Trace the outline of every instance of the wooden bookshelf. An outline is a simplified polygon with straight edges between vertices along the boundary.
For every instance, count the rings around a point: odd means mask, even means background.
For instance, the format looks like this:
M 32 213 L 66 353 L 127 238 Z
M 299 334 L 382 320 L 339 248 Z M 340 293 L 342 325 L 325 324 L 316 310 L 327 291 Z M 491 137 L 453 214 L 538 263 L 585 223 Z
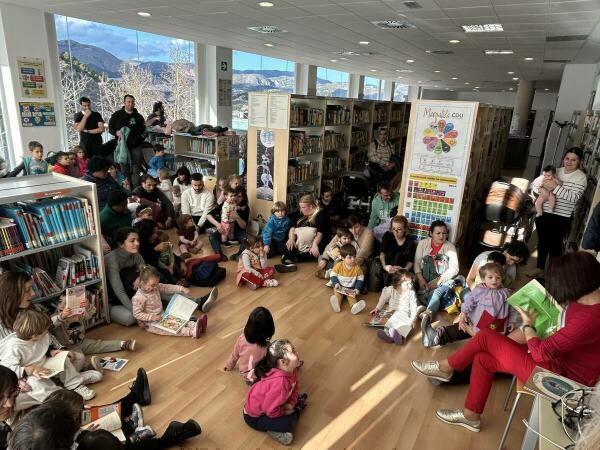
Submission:
M 40 175 L 0 179 L 0 203 L 4 205 L 19 202 L 32 202 L 38 200 L 56 197 L 73 197 L 86 198 L 92 209 L 92 216 L 96 233 L 90 233 L 84 237 L 46 246 L 28 250 L 0 258 L 0 264 L 5 268 L 9 268 L 13 262 L 18 262 L 19 258 L 31 257 L 75 244 L 79 244 L 93 253 L 97 257 L 99 278 L 79 283 L 81 285 L 90 286 L 99 284 L 102 290 L 100 314 L 101 320 L 88 324 L 88 328 L 97 325 L 110 322 L 109 307 L 107 296 L 107 288 L 100 231 L 99 209 L 95 184 L 68 176 L 54 173 Z M 33 300 L 37 302 L 42 302 L 58 298 L 65 290 L 60 292 Z M 54 273 L 47 273 L 54 280 Z

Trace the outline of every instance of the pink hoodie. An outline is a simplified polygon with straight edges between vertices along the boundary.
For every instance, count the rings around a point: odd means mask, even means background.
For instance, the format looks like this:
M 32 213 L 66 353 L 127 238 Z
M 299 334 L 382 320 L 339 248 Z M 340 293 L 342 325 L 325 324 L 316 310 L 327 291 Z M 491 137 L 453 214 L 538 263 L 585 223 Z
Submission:
M 250 381 L 254 381 L 256 378 L 254 374 L 254 368 L 259 361 L 266 355 L 267 349 L 266 347 L 261 347 L 260 345 L 248 343 L 243 333 L 238 338 L 231 354 L 226 364 L 227 370 L 232 370 L 238 362 L 240 372 L 244 379 Z
M 266 375 L 253 385 L 252 385 L 248 391 L 244 408 L 244 412 L 250 416 L 255 417 L 259 417 L 263 415 L 273 418 L 280 417 L 284 414 L 283 405 L 287 403 L 292 406 L 296 405 L 298 397 L 298 383 L 295 371 L 291 373 L 276 368 L 272 368 Z

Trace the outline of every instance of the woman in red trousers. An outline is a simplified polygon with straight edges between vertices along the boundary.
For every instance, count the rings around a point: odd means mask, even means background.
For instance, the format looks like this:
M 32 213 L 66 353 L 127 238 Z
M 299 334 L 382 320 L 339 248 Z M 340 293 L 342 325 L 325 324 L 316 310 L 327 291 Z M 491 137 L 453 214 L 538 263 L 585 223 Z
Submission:
M 450 380 L 454 371 L 461 371 L 471 366 L 470 386 L 463 409 L 439 409 L 436 414 L 437 418 L 449 424 L 464 427 L 475 432 L 480 431 L 480 421 L 495 373 L 501 372 L 513 375 L 523 382 L 527 380 L 536 365 L 564 376 L 587 386 L 594 386 L 600 376 L 600 334 L 597 329 L 600 322 L 600 264 L 591 254 L 584 252 L 574 252 L 551 260 L 545 275 L 547 292 L 566 309 L 565 325 L 554 334 L 543 340 L 537 337 L 532 315 L 528 311 L 519 310 L 523 323 L 521 327 L 527 344 L 520 344 L 501 334 L 490 330 L 482 330 L 462 348 L 447 359 L 440 361 L 413 361 L 412 365 L 415 370 L 431 379 L 446 382 Z

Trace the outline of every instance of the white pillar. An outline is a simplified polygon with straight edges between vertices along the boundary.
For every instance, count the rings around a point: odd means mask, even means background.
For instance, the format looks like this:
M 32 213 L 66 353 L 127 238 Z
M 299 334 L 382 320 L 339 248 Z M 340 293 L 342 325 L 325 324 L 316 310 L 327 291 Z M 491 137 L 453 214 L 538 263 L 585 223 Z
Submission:
M 387 101 L 393 100 L 393 95 L 395 86 L 395 82 L 390 80 L 383 80 L 383 96 L 382 100 Z
M 300 63 L 295 63 L 295 88 L 294 93 L 300 95 L 307 95 L 308 91 L 308 71 L 309 65 Z
M 198 124 L 203 123 L 231 127 L 232 121 L 231 91 L 232 71 L 232 49 L 196 43 L 196 74 L 197 78 L 196 89 L 196 112 Z
M 511 130 L 511 134 L 521 137 L 525 136 L 528 121 L 534 95 L 533 81 L 529 80 L 525 80 L 521 79 L 519 83 L 518 89 L 516 94 L 515 105 L 512 118 Z
M 598 68 L 596 64 L 567 64 L 564 69 L 558 95 L 558 99 L 554 117 L 554 121 L 562 122 L 571 120 L 572 115 L 574 110 L 587 110 L 595 85 Z M 548 135 L 544 157 L 543 165 L 553 164 L 558 166 L 562 157 L 567 134 L 568 125 L 564 129 L 559 143 L 559 129 L 554 123 L 551 127 Z
M 56 38 L 53 18 L 42 11 L 9 4 L 0 4 L 0 69 L 2 73 L 2 85 L 5 113 L 10 130 L 9 140 L 9 159 L 12 164 L 19 163 L 22 155 L 26 153 L 26 146 L 29 141 L 36 140 L 43 144 L 46 152 L 64 150 L 66 143 L 66 124 L 63 109 L 63 101 L 58 68 L 58 57 L 56 47 Z M 46 94 L 44 98 L 30 98 L 23 95 L 20 83 L 21 81 L 17 61 L 19 57 L 43 59 Z M 50 102 L 54 104 L 56 126 L 32 127 L 22 127 L 18 102 Z
M 419 86 L 409 85 L 408 88 L 407 101 L 410 102 L 416 100 L 418 100 L 421 96 L 421 89 Z
M 205 106 L 206 97 L 205 93 L 206 89 L 205 82 L 205 72 L 203 67 L 206 59 L 205 50 L 206 50 L 206 46 L 195 41 L 195 83 L 194 87 L 195 107 L 195 116 L 194 120 L 196 124 L 202 123 L 205 116 L 206 104 Z
M 308 66 L 307 89 L 307 95 L 312 96 L 316 96 L 317 94 L 317 66 L 311 65 Z
M 348 96 L 351 98 L 362 99 L 364 95 L 364 75 L 354 74 L 350 74 L 349 79 L 349 91 Z

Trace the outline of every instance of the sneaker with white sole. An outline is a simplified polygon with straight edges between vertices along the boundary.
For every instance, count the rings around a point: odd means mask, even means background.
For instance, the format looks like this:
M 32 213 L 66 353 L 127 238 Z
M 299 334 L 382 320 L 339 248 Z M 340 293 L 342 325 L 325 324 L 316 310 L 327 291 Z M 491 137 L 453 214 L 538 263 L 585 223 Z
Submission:
M 96 370 L 86 370 L 88 371 L 83 371 L 79 374 L 82 376 L 82 384 L 84 385 L 93 384 L 101 381 L 103 377 L 102 373 Z
M 436 417 L 443 422 L 452 425 L 461 426 L 473 432 L 479 432 L 481 423 L 478 421 L 472 421 L 467 419 L 464 415 L 464 411 L 459 409 L 454 410 L 448 409 L 440 409 L 436 411 Z
M 354 304 L 351 308 L 351 313 L 355 315 L 359 313 L 364 310 L 366 306 L 366 302 L 364 300 L 360 300 Z
M 132 412 L 130 416 L 124 419 L 124 422 L 128 424 L 130 429 L 134 430 L 138 430 L 140 428 L 144 427 L 143 415 L 142 410 L 139 404 L 134 403 L 132 407 Z
M 150 425 L 146 425 L 139 428 L 134 431 L 134 432 L 129 438 L 132 443 L 140 442 L 146 440 L 150 439 L 156 436 L 156 433 Z
M 336 296 L 337 295 L 332 295 L 330 298 L 330 303 L 333 311 L 337 313 L 338 313 L 341 311 L 341 307 L 340 302 Z
M 93 399 L 96 395 L 95 391 L 91 389 L 90 389 L 83 385 L 81 385 L 72 390 L 78 394 L 86 401 Z
M 330 281 L 329 281 L 324 285 L 327 287 L 333 287 L 333 283 Z
M 136 345 L 136 340 L 134 339 L 129 339 L 131 340 L 126 340 L 122 342 L 121 346 L 122 350 L 131 351 L 135 351 Z
M 279 282 L 275 279 L 266 279 L 268 280 L 264 280 L 263 285 L 265 287 L 275 287 L 279 286 Z
M 201 308 L 202 312 L 206 313 L 214 304 L 218 298 L 218 288 L 214 287 L 210 292 L 206 301 L 202 304 Z
M 267 431 L 267 433 L 271 438 L 284 445 L 289 445 L 292 443 L 293 439 L 293 434 L 290 432 L 281 432 Z

